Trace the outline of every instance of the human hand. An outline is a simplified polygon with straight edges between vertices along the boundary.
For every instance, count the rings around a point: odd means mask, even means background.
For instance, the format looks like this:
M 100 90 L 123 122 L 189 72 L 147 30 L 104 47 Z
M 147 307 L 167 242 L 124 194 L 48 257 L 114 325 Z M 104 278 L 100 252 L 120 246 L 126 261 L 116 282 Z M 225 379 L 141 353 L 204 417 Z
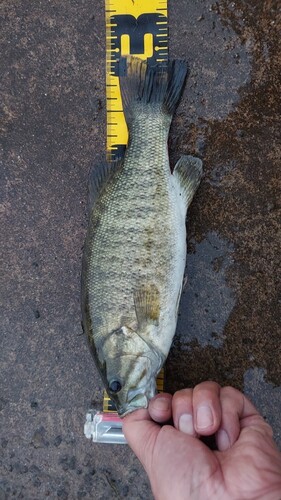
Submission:
M 185 500 L 189 499 L 216 500 L 240 500 L 244 499 L 281 500 L 281 455 L 272 438 L 272 430 L 248 399 L 239 391 L 231 387 L 221 387 L 215 382 L 204 382 L 191 389 L 180 390 L 172 396 L 166 393 L 158 395 L 150 401 L 148 410 L 139 410 L 124 417 L 123 428 L 125 437 L 147 472 L 155 498 L 159 500 Z M 200 436 L 208 436 L 216 434 L 217 451 L 212 451 L 200 440 Z M 160 425 L 173 418 L 174 425 Z

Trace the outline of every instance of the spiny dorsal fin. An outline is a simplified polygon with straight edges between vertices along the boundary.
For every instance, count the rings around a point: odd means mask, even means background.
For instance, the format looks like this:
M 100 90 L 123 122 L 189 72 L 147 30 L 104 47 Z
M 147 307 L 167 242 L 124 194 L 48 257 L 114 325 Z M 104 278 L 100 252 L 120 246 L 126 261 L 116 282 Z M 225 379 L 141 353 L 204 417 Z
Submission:
M 191 156 L 182 156 L 177 163 L 173 172 L 173 176 L 178 180 L 181 195 L 184 199 L 186 205 L 186 209 L 188 208 L 198 187 L 199 186 L 203 171 L 203 167 L 201 159 Z
M 153 324 L 157 325 L 159 321 L 160 311 L 160 296 L 159 291 L 155 284 L 152 283 L 150 284 L 141 285 L 134 293 L 134 302 L 136 314 L 138 322 L 140 328 L 149 324 Z
M 89 194 L 89 200 L 88 202 L 89 206 L 90 211 L 100 194 L 104 187 L 107 183 L 111 177 L 118 169 L 122 167 L 123 163 L 123 158 L 112 162 L 103 162 L 95 167 L 92 168 L 89 175 L 89 184 L 88 188 Z

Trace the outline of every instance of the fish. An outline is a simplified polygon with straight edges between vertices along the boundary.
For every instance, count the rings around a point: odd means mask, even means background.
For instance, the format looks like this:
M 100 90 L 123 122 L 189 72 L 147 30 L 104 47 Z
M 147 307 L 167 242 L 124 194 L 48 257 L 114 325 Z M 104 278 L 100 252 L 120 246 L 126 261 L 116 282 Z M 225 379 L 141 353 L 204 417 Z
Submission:
M 181 156 L 171 173 L 167 144 L 170 125 L 185 85 L 188 69 L 187 61 L 180 60 L 170 61 L 166 66 L 152 65 L 134 56 L 125 56 L 119 60 L 119 77 L 123 108 L 129 132 L 129 141 L 123 156 L 112 162 L 103 162 L 91 171 L 89 185 L 90 207 L 89 224 L 84 247 L 82 263 L 82 289 L 81 298 L 83 327 L 97 367 L 108 394 L 116 406 L 118 413 L 121 417 L 140 408 L 147 408 L 149 401 L 156 393 L 156 378 L 167 358 L 176 329 L 178 309 L 181 294 L 186 258 L 186 213 L 202 177 L 202 160 L 189 155 Z

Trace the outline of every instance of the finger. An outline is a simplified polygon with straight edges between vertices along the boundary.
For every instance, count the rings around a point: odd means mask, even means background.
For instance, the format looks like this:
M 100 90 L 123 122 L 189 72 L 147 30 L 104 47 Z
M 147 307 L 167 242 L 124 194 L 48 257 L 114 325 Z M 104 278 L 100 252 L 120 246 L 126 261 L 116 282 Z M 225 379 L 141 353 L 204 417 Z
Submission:
M 167 393 L 163 393 L 156 396 L 150 401 L 148 410 L 151 418 L 158 423 L 162 423 L 166 422 L 170 420 L 172 416 L 172 396 Z
M 198 384 L 193 390 L 193 410 L 195 431 L 200 435 L 208 436 L 215 433 L 219 428 L 221 421 L 220 387 L 217 383 L 209 381 Z
M 258 412 L 252 403 L 239 391 L 231 387 L 225 387 L 221 389 L 220 395 L 222 414 L 220 427 L 216 435 L 216 440 L 219 451 L 225 451 L 231 447 L 237 440 L 240 434 L 241 428 L 252 427 L 257 427 L 272 437 L 272 431 L 271 429 Z
M 243 394 L 231 387 L 225 387 L 221 389 L 220 395 L 221 407 L 222 411 L 221 424 L 219 429 L 216 435 L 216 439 L 217 445 L 219 451 L 225 451 L 233 445 L 237 439 L 240 433 L 240 416 L 242 416 L 243 408 L 244 405 Z
M 243 403 L 242 409 L 239 415 L 240 421 L 240 425 L 241 429 L 250 427 L 255 428 L 263 433 L 265 433 L 268 437 L 272 438 L 273 434 L 272 428 L 267 423 L 253 404 L 246 396 L 239 391 L 233 388 L 232 389 L 238 393 L 238 397 L 242 397 Z
M 160 426 L 151 420 L 148 410 L 141 409 L 143 410 L 138 410 L 124 417 L 123 422 L 123 431 L 129 445 L 143 465 L 147 472 L 151 471 L 151 466 L 154 448 L 157 437 L 161 429 Z
M 187 434 L 192 436 L 196 436 L 196 432 L 194 428 L 193 411 L 193 404 L 192 400 L 193 394 L 193 389 L 182 389 L 184 390 L 177 391 L 174 395 L 172 401 L 173 420 L 175 428 Z
M 259 431 L 271 438 L 273 437 L 273 432 L 271 427 L 264 419 L 255 407 L 247 397 L 242 394 L 243 398 L 243 407 L 241 416 L 239 414 L 240 420 L 240 426 L 242 430 L 249 427 L 254 428 Z

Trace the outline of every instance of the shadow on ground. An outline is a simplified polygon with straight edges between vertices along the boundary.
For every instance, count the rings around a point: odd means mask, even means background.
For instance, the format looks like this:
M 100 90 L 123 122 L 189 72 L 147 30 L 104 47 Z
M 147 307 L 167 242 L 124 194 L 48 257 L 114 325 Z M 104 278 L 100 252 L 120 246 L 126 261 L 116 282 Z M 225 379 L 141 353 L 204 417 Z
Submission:
M 1 498 L 111 498 L 150 499 L 151 493 L 147 479 L 137 460 L 126 446 L 94 445 L 83 437 L 84 416 L 92 402 L 99 405 L 102 387 L 81 332 L 79 302 L 81 253 L 86 227 L 86 189 L 88 170 L 105 149 L 104 49 L 104 3 L 87 1 L 9 2 L 2 2 L 2 86 L 3 98 L 2 163 L 4 274 L 2 326 L 1 371 L 2 375 L 1 406 L 2 419 L 1 432 Z M 274 428 L 275 437 L 280 446 L 281 365 L 280 342 L 277 332 L 277 219 L 280 215 L 277 198 L 278 125 L 276 116 L 278 92 L 277 2 L 268 0 L 264 2 L 249 1 L 187 2 L 181 0 L 170 7 L 170 53 L 172 57 L 185 57 L 190 61 L 191 75 L 173 126 L 170 141 L 172 163 L 183 153 L 195 153 L 204 159 L 205 176 L 188 216 L 187 284 L 181 302 L 178 329 L 167 365 L 167 389 L 174 390 L 209 378 L 244 389 Z

